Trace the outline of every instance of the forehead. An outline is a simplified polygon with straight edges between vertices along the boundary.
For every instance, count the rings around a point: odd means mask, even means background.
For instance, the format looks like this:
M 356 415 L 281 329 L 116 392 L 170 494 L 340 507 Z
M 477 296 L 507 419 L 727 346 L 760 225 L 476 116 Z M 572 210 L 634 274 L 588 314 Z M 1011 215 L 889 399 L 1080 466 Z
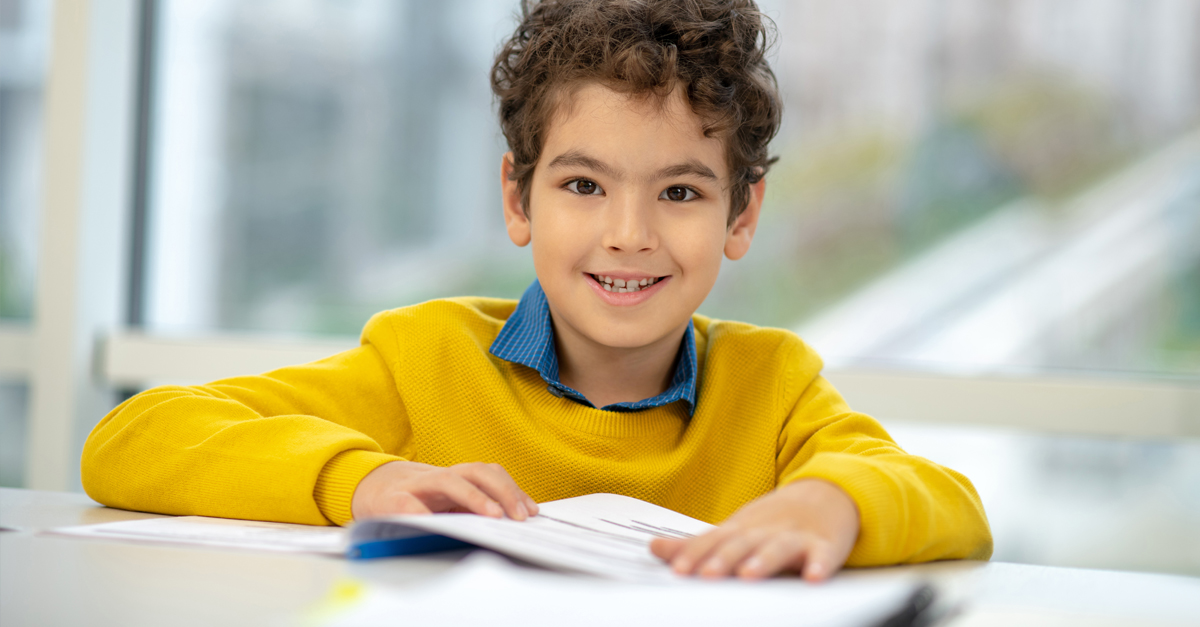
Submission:
M 722 178 L 726 177 L 725 146 L 723 139 L 705 136 L 703 119 L 693 112 L 681 87 L 664 96 L 621 93 L 598 83 L 587 83 L 563 91 L 548 119 L 546 138 L 540 161 L 549 161 L 565 151 L 583 150 L 599 158 L 622 164 L 624 168 L 661 167 L 665 164 L 691 160 L 700 160 Z

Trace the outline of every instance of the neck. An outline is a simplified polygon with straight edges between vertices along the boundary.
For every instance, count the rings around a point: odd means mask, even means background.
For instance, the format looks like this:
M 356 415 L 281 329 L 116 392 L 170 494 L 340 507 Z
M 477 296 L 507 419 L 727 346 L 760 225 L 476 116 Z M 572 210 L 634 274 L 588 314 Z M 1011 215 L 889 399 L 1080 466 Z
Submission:
M 679 329 L 648 345 L 636 347 L 611 347 L 594 342 L 553 317 L 555 322 L 555 339 L 559 364 L 559 378 L 566 385 L 580 392 L 596 407 L 603 407 L 614 403 L 635 402 L 661 394 L 669 387 L 674 373 L 673 369 L 683 336 L 687 328 L 686 323 Z

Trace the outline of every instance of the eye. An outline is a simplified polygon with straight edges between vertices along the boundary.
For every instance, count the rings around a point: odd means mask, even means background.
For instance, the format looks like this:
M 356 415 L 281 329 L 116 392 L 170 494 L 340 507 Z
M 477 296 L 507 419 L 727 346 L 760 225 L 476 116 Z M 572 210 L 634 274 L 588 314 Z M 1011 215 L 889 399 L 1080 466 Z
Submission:
M 659 198 L 665 200 L 677 202 L 681 202 L 693 200 L 699 196 L 692 188 L 681 186 L 671 186 L 663 191 Z
M 586 179 L 576 179 L 567 184 L 568 189 L 576 193 L 583 195 L 594 195 L 604 192 L 594 181 Z

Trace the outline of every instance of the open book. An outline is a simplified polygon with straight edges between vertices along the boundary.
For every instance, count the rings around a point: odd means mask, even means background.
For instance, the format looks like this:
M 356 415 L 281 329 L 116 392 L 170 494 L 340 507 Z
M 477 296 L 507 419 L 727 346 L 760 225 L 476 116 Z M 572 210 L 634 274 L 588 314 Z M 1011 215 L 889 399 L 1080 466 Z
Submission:
M 713 528 L 709 524 L 637 499 L 611 494 L 594 494 L 539 504 L 540 514 L 523 522 L 464 514 L 400 515 L 360 521 L 349 529 L 192 516 L 159 518 L 54 529 L 51 533 L 139 542 L 151 542 L 274 551 L 318 553 L 360 559 L 422 553 L 477 545 L 546 567 L 633 581 L 672 580 L 669 568 L 649 552 L 648 543 L 655 537 L 687 538 Z
M 654 537 L 689 538 L 712 529 L 712 525 L 637 499 L 613 494 L 593 494 L 539 504 L 539 515 L 521 522 L 464 514 L 394 516 L 360 521 L 350 528 L 349 554 L 352 558 L 414 553 L 469 544 L 486 548 L 550 568 L 588 573 L 611 578 L 634 581 L 670 580 L 674 578 L 668 566 L 649 552 L 649 543 Z

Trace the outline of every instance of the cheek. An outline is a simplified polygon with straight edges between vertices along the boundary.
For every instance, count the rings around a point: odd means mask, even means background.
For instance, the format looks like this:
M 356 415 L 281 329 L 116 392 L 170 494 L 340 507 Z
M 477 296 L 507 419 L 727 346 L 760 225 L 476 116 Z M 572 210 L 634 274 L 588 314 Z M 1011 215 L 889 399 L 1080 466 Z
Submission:
M 723 221 L 708 220 L 697 228 L 693 229 L 686 240 L 687 262 L 696 274 L 712 275 L 714 279 L 720 268 L 723 255 L 726 234 Z
M 537 275 L 551 280 L 564 272 L 573 273 L 578 262 L 586 255 L 591 239 L 585 225 L 571 219 L 569 208 L 557 208 L 544 208 L 531 219 L 531 249 Z
M 723 238 L 717 239 L 710 238 L 699 248 L 691 261 L 694 277 L 698 281 L 696 287 L 703 289 L 705 296 L 712 287 L 716 280 L 720 270 L 723 257 Z

